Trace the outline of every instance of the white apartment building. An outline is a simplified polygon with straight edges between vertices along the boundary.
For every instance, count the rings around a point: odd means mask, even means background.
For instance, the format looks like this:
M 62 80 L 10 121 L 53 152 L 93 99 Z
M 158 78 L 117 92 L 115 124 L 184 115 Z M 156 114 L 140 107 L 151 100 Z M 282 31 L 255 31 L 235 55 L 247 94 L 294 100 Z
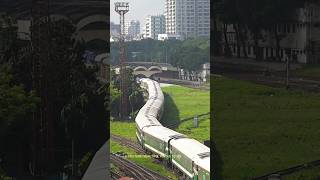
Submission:
M 163 15 L 158 15 L 154 16 L 149 16 L 146 18 L 146 22 L 144 30 L 144 38 L 149 38 L 156 39 L 158 38 L 158 34 L 164 34 L 165 32 L 166 23 L 165 22 L 165 16 Z
M 177 40 L 182 40 L 180 35 L 170 34 L 158 34 L 158 40 L 162 41 L 174 39 Z
M 124 33 L 126 35 L 128 35 L 129 32 L 130 22 L 125 22 Z
M 137 37 L 140 33 L 140 22 L 137 20 L 132 20 L 130 23 L 129 28 L 128 26 L 128 31 L 127 35 L 130 36 L 131 39 L 133 39 Z
M 166 0 L 165 5 L 166 30 L 166 34 L 175 34 L 180 35 L 184 38 L 195 37 L 210 37 L 210 0 Z
M 120 34 L 120 24 L 116 24 L 112 22 L 110 24 L 110 33 L 111 37 L 118 37 Z
M 295 22 L 289 23 L 277 24 L 277 33 L 282 37 L 280 43 L 280 47 L 279 51 L 281 61 L 286 61 L 287 58 L 291 59 L 293 62 L 302 63 L 320 63 L 320 5 L 309 3 L 304 6 L 306 7 L 298 9 L 298 16 Z M 264 60 L 275 60 L 277 51 L 276 45 L 276 41 L 274 37 L 273 32 L 267 30 L 263 30 L 262 33 L 263 39 L 258 40 L 258 48 L 257 53 L 254 51 L 255 45 L 252 33 L 248 32 L 248 40 L 246 46 L 244 47 L 241 45 L 237 45 L 237 39 L 235 29 L 233 25 L 229 25 L 227 29 L 227 39 L 228 39 L 232 55 L 236 57 L 239 53 L 240 57 L 246 57 L 243 53 L 244 49 L 245 49 L 249 58 L 256 58 Z M 225 41 L 222 37 L 224 44 L 225 47 Z
M 124 30 L 125 38 L 127 41 L 130 41 L 136 38 L 140 33 L 140 22 L 137 20 L 131 20 L 133 21 L 125 22 L 125 26 Z

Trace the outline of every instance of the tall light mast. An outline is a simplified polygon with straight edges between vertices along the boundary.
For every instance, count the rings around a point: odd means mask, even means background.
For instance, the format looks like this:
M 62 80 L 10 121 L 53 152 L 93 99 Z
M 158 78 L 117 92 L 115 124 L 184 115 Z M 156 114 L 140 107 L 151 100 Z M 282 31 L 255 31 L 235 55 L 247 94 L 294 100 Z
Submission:
M 120 55 L 120 88 L 121 92 L 120 103 L 120 117 L 125 119 L 128 115 L 128 89 L 127 84 L 126 69 L 126 65 L 125 60 L 126 62 L 125 51 L 125 14 L 130 11 L 129 10 L 129 3 L 127 2 L 116 2 L 115 5 L 115 10 L 120 16 L 120 35 L 119 39 Z

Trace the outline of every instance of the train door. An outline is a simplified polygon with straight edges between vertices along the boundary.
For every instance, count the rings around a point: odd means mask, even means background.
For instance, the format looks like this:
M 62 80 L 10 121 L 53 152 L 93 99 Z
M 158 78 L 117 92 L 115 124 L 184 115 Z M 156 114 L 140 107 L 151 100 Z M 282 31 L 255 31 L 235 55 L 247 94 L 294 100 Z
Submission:
M 193 173 L 194 177 L 193 175 L 193 180 L 198 180 L 198 167 L 194 162 L 193 160 L 192 163 Z
M 169 166 L 170 162 L 172 165 L 172 147 L 170 143 L 170 141 L 173 139 L 169 139 L 167 143 L 167 149 L 166 154 L 167 152 L 167 162 Z
M 163 145 L 162 143 L 163 148 L 162 146 L 162 153 L 163 151 L 165 155 L 165 159 L 169 158 L 167 156 L 167 143 L 164 138 L 162 141 Z

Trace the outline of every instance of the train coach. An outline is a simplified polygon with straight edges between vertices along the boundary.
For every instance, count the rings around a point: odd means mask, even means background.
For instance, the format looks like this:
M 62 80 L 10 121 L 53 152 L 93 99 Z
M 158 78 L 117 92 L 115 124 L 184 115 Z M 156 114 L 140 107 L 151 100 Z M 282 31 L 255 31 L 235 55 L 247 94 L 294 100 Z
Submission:
M 164 97 L 161 89 L 159 83 L 150 79 L 144 78 L 140 80 L 141 87 L 148 91 L 148 98 L 146 104 L 141 108 L 136 117 L 136 135 L 138 141 L 144 149 L 164 159 L 176 169 L 183 173 L 183 175 L 186 179 L 201 180 L 210 180 L 210 148 L 197 141 L 177 132 L 162 126 L 158 120 L 161 118 L 163 112 L 164 102 Z
M 179 138 L 181 139 L 176 139 L 171 141 L 170 146 L 170 151 L 171 157 L 170 159 L 173 165 L 175 166 L 186 175 L 187 175 L 188 178 L 193 179 L 209 180 L 210 178 L 210 149 L 206 146 L 199 142 L 193 139 L 187 138 Z
M 160 157 L 170 161 L 170 151 L 169 146 L 170 148 L 170 142 L 172 139 L 181 138 L 186 138 L 186 136 L 182 134 L 162 126 L 148 126 L 150 127 L 145 127 L 143 130 L 144 147 L 153 153 L 157 154 Z

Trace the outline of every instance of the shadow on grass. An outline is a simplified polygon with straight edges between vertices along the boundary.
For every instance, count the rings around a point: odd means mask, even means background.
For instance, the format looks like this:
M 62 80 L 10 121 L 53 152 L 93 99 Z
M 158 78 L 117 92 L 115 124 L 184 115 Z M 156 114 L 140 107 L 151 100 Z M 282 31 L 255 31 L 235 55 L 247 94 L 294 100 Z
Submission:
M 216 180 L 222 180 L 224 179 L 222 174 L 223 170 L 223 161 L 221 157 L 221 155 L 217 148 L 216 144 L 213 141 L 212 145 L 213 143 L 213 179 Z
M 162 115 L 161 121 L 160 121 L 163 126 L 168 127 L 172 129 L 176 129 L 179 125 L 180 124 L 180 120 L 179 111 L 175 103 L 172 98 L 169 94 L 164 92 L 164 96 L 165 100 L 163 116 Z

